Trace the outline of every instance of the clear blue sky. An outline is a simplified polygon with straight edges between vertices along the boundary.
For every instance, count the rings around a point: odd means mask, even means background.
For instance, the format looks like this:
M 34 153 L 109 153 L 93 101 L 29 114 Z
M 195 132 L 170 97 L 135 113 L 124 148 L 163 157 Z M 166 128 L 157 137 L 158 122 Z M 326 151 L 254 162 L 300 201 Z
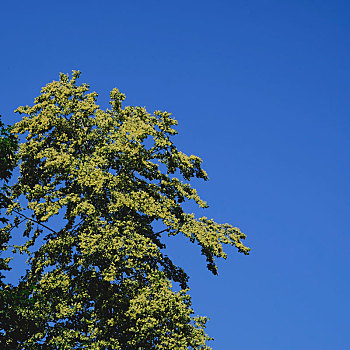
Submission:
M 227 261 L 220 262 L 219 277 L 211 276 L 198 249 L 176 238 L 169 241 L 169 254 L 189 272 L 195 312 L 211 317 L 207 330 L 215 339 L 213 349 L 268 350 L 349 349 L 350 284 L 349 279 L 350 245 L 350 2 L 332 0 L 259 1 L 60 1 L 2 1 L 0 14 L 1 62 L 0 111 L 6 122 L 17 121 L 12 111 L 19 105 L 31 104 L 43 85 L 58 78 L 58 73 L 79 69 L 83 72 L 81 80 L 91 84 L 92 89 L 100 93 L 100 104 L 106 107 L 109 91 L 116 86 L 127 95 L 126 104 L 146 106 L 149 110 L 162 109 L 172 112 L 179 122 L 177 144 L 183 151 L 201 156 L 211 181 L 196 184 L 202 197 L 211 204 L 205 215 L 238 226 L 248 235 L 247 244 L 253 249 L 249 257 L 232 252 Z

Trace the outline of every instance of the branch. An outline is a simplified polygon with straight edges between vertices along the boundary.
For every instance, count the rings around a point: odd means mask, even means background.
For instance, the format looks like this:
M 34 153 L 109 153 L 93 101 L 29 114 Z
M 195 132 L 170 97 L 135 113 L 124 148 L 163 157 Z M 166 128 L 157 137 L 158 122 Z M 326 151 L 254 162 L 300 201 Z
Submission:
M 170 230 L 169 226 L 168 228 L 163 230 L 156 233 L 154 234 L 158 235 L 159 234 Z
M 81 224 L 84 220 L 83 218 L 79 223 L 74 226 L 73 226 L 71 230 L 72 230 L 73 233 L 75 229 L 80 225 L 81 225 Z
M 44 224 L 34 219 L 28 217 L 22 213 L 21 213 L 18 211 L 14 209 L 11 210 L 13 211 L 19 215 L 20 215 L 26 219 L 38 224 L 42 226 L 52 232 L 56 234 L 58 234 L 57 232 Z

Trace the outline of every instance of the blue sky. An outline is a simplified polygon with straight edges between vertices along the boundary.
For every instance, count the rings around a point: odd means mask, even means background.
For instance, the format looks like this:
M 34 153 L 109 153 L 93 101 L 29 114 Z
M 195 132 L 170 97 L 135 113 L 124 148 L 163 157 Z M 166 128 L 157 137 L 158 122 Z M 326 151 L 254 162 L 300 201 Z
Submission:
M 217 350 L 236 349 L 244 350 L 349 349 L 350 284 L 349 279 L 350 247 L 350 137 L 350 4 L 345 1 L 176 1 L 86 1 L 60 1 L 2 2 L 0 15 L 1 69 L 0 112 L 7 123 L 19 120 L 12 112 L 19 105 L 31 104 L 43 85 L 58 78 L 58 73 L 79 69 L 83 72 L 80 81 L 89 83 L 100 95 L 99 104 L 106 106 L 110 89 L 116 86 L 128 96 L 125 104 L 146 106 L 149 110 L 162 109 L 173 113 L 179 123 L 176 143 L 184 152 L 201 156 L 210 178 L 209 182 L 195 182 L 200 194 L 211 205 L 204 215 L 239 226 L 248 236 L 246 243 L 253 249 L 250 256 L 239 255 L 233 249 L 226 261 L 220 262 L 219 277 L 211 276 L 198 249 L 180 238 L 167 239 L 169 255 L 190 274 L 191 293 L 196 313 L 210 316 L 207 332 L 216 339 L 211 345 Z M 17 270 L 13 270 L 11 278 L 15 279 Z

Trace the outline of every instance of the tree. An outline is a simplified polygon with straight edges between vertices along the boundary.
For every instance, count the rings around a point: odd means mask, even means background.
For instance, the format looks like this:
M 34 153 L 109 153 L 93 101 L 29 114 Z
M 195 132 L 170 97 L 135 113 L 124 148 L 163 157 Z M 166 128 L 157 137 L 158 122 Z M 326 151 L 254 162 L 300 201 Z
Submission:
M 6 185 L 11 175 L 13 169 L 15 165 L 15 152 L 17 148 L 17 144 L 16 139 L 14 135 L 10 134 L 10 127 L 5 128 L 5 125 L 1 121 L 1 115 L 0 117 L 0 165 L 1 163 L 0 172 L 0 211 L 8 207 L 9 201 L 6 195 Z M 1 272 L 9 269 L 8 265 L 9 259 L 0 258 L 0 292 L 4 287 L 3 279 L 5 276 Z M 5 233 L 0 232 L 0 251 L 6 250 L 7 244 L 9 239 L 9 235 Z M 4 225 L 8 220 L 4 217 L 0 216 L 0 224 Z M 1 316 L 0 321 L 1 323 Z
M 20 145 L 17 157 L 20 165 L 20 176 L 12 188 L 10 211 L 28 219 L 23 234 L 27 241 L 17 249 L 29 254 L 28 269 L 21 282 L 22 289 L 30 291 L 26 296 L 31 306 L 19 307 L 18 312 L 37 326 L 27 332 L 26 338 L 18 342 L 18 348 L 27 349 L 209 349 L 205 342 L 210 339 L 204 332 L 206 317 L 194 317 L 188 290 L 188 275 L 166 256 L 162 235 L 184 234 L 191 242 L 199 244 L 210 271 L 217 275 L 216 258 L 227 258 L 222 245 L 234 245 L 240 253 L 249 254 L 249 249 L 241 241 L 246 237 L 239 229 L 227 224 L 219 224 L 205 217 L 197 219 L 194 214 L 184 212 L 183 203 L 192 199 L 200 208 L 208 207 L 188 182 L 193 178 L 207 179 L 207 175 L 201 167 L 201 159 L 193 155 L 188 156 L 177 149 L 172 140 L 177 122 L 168 112 L 156 111 L 151 115 L 143 107 L 121 106 L 126 96 L 114 88 L 111 93 L 111 109 L 103 110 L 96 104 L 97 94 L 89 91 L 88 85 L 76 83 L 81 72 L 73 71 L 72 78 L 61 73 L 59 81 L 55 81 L 44 87 L 32 106 L 20 107 L 16 111 L 24 117 L 14 127 L 14 133 L 26 134 L 26 141 Z M 180 286 L 180 292 L 173 291 L 172 282 Z M 59 218 L 59 227 L 52 222 L 54 217 Z M 19 198 L 25 196 L 26 204 Z
M 5 195 L 6 189 L 6 185 L 16 164 L 15 157 L 15 153 L 17 149 L 17 140 L 15 136 L 11 132 L 11 127 L 5 127 L 1 120 L 1 115 L 0 118 L 0 165 L 1 163 L 0 172 L 0 178 L 1 184 L 0 191 L 0 210 L 6 208 L 8 204 L 8 200 Z M 0 221 L 3 225 L 8 220 L 4 217 L 0 217 Z
M 11 285 L 4 282 L 4 271 L 10 271 L 9 263 L 11 259 L 10 257 L 0 257 L 0 349 L 16 349 L 16 339 L 25 339 L 25 334 L 26 324 L 28 320 L 24 319 L 17 311 L 19 308 L 29 307 L 26 289 L 23 289 L 21 283 L 15 288 Z M 18 146 L 16 136 L 11 133 L 12 128 L 3 124 L 0 119 L 0 187 L 0 212 L 6 210 L 11 203 L 9 196 L 9 187 L 7 184 L 16 165 L 16 158 L 15 153 Z M 11 228 L 18 224 L 18 219 L 17 217 L 11 225 L 8 218 L 3 213 L 0 217 L 0 253 L 8 250 L 9 246 Z M 19 330 L 24 333 L 18 332 Z

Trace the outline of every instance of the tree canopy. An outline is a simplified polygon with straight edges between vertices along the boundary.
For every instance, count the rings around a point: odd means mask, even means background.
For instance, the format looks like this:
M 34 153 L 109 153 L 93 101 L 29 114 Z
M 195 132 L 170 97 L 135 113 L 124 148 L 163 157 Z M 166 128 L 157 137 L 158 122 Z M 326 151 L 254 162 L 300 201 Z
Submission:
M 97 93 L 90 92 L 87 84 L 76 84 L 81 72 L 73 71 L 72 77 L 61 73 L 59 81 L 54 81 L 44 87 L 32 106 L 18 107 L 17 112 L 23 117 L 13 128 L 14 135 L 24 134 L 26 140 L 20 144 L 16 155 L 21 173 L 11 188 L 7 205 L 8 215 L 15 218 L 1 229 L 1 235 L 22 234 L 26 241 L 14 249 L 28 255 L 28 270 L 14 290 L 20 291 L 21 299 L 16 305 L 14 318 L 21 318 L 26 321 L 0 330 L 8 348 L 45 349 L 210 349 L 206 342 L 211 338 L 204 331 L 206 318 L 195 316 L 191 306 L 187 274 L 168 257 L 162 237 L 181 234 L 200 246 L 210 272 L 217 274 L 216 258 L 225 258 L 224 245 L 237 247 L 238 252 L 248 254 L 250 249 L 241 242 L 246 237 L 238 228 L 186 212 L 183 207 L 186 200 L 191 200 L 202 208 L 208 207 L 189 183 L 192 178 L 208 179 L 199 157 L 182 153 L 173 142 L 177 122 L 168 112 L 156 111 L 151 115 L 144 107 L 121 106 L 126 96 L 114 88 L 110 94 L 110 109 L 104 110 L 97 105 Z M 15 339 L 10 335 L 22 328 L 21 337 Z M 172 282 L 180 285 L 178 293 L 172 287 Z M 20 229 L 19 220 L 24 220 L 26 228 Z M 8 174 L 2 162 L 1 173 Z

